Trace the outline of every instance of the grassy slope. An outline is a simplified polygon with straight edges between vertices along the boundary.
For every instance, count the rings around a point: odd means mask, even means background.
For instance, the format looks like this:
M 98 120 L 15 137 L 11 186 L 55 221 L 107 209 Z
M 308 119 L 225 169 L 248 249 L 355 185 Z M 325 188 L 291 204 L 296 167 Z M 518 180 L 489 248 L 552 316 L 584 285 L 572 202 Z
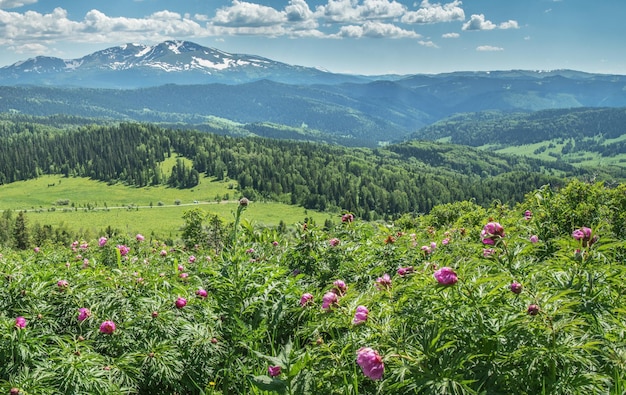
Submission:
M 111 185 L 83 178 L 65 178 L 58 176 L 43 176 L 38 179 L 14 183 L 0 186 L 0 210 L 28 210 L 27 218 L 30 224 L 50 225 L 57 226 L 61 225 L 95 236 L 108 226 L 127 232 L 131 235 L 135 233 L 153 234 L 160 237 L 171 237 L 176 238 L 179 234 L 179 228 L 183 223 L 182 216 L 185 211 L 198 206 L 208 213 L 216 214 L 226 221 L 232 221 L 233 217 L 231 213 L 235 210 L 238 196 L 237 191 L 228 187 L 234 182 L 218 182 L 204 178 L 197 187 L 185 190 L 163 187 L 134 188 L 119 184 Z M 281 220 L 290 225 L 301 221 L 307 216 L 322 224 L 331 215 L 311 211 L 300 207 L 277 203 L 258 202 L 252 204 L 247 212 L 247 216 L 251 221 L 270 226 L 278 225 Z M 216 196 L 224 197 L 228 193 L 231 200 L 216 202 Z M 55 204 L 58 200 L 70 200 L 69 205 L 60 206 Z M 90 205 L 97 210 L 88 210 L 86 205 Z M 175 201 L 181 202 L 176 206 Z

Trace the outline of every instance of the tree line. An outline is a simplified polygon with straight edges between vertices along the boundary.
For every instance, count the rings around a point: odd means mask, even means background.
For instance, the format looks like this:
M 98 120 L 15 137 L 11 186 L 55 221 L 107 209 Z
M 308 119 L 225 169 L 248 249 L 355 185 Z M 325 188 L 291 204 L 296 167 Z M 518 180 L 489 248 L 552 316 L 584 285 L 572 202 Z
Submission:
M 408 212 L 424 213 L 439 204 L 470 199 L 481 205 L 489 205 L 495 200 L 505 203 L 520 201 L 526 193 L 545 184 L 560 184 L 566 176 L 582 176 L 585 172 L 566 165 L 484 152 L 454 145 L 429 142 L 409 142 L 377 149 L 353 148 L 324 144 L 260 138 L 239 138 L 201 132 L 166 129 L 153 124 L 123 123 L 112 125 L 90 125 L 64 130 L 22 122 L 18 131 L 0 133 L 0 184 L 29 179 L 45 174 L 61 174 L 67 177 L 86 177 L 110 183 L 120 182 L 139 187 L 163 184 L 179 188 L 193 187 L 205 176 L 236 181 L 240 193 L 252 199 L 275 200 L 321 210 L 347 210 L 366 219 L 393 217 Z M 191 161 L 191 166 L 178 159 L 171 174 L 164 174 L 159 164 L 173 155 L 180 155 Z

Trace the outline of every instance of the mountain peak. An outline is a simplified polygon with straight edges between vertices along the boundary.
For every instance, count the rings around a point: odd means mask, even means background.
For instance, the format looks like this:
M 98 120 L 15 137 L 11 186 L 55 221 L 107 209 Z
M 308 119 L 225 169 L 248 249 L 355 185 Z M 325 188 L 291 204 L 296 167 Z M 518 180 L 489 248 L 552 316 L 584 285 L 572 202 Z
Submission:
M 213 48 L 205 47 L 190 41 L 168 40 L 154 45 L 128 43 L 94 52 L 78 59 L 62 59 L 42 56 L 15 63 L 0 69 L 0 85 L 32 84 L 39 85 L 69 85 L 87 87 L 126 88 L 143 87 L 169 84 L 244 83 L 266 79 L 286 83 L 324 83 L 330 78 L 357 81 L 355 76 L 341 76 L 317 69 L 290 65 L 254 55 L 234 54 Z

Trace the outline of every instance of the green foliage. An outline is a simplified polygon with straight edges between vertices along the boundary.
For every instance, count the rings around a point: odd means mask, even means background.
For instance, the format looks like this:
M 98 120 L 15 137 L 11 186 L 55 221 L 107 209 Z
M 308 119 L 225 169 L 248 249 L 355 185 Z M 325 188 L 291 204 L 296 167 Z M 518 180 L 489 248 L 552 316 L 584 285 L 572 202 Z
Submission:
M 185 213 L 185 221 L 204 242 L 189 247 L 114 235 L 104 242 L 79 240 L 63 247 L 46 245 L 35 251 L 4 248 L 1 252 L 0 335 L 0 392 L 18 388 L 25 393 L 58 394 L 90 393 L 99 394 L 247 394 L 252 393 L 323 394 L 467 394 L 500 393 L 541 394 L 622 393 L 626 379 L 625 314 L 622 297 L 626 289 L 626 244 L 623 231 L 624 188 L 573 182 L 561 189 L 544 188 L 529 194 L 524 202 L 513 209 L 499 203 L 486 209 L 468 201 L 434 207 L 430 214 L 404 217 L 395 223 L 367 222 L 345 216 L 337 225 L 319 226 L 309 219 L 291 233 L 256 226 L 245 218 L 256 206 L 239 205 L 232 230 L 236 242 L 218 250 L 204 239 L 212 219 L 196 208 Z M 356 361 L 357 352 L 365 346 L 377 351 L 385 368 L 381 380 L 369 379 Z M 499 221 L 504 232 L 489 245 L 481 243 L 481 229 L 489 221 Z M 459 281 L 440 286 L 434 272 L 444 267 L 454 270 Z M 369 309 L 365 321 L 353 322 L 358 305 Z M 113 321 L 117 328 L 108 335 L 99 329 L 103 321 Z M 583 227 L 591 228 L 585 238 L 574 238 L 571 233 Z M 313 296 L 303 307 L 300 302 L 306 292 Z M 90 313 L 79 320 L 79 308 L 88 308 Z M 25 317 L 24 329 L 17 326 L 16 317 Z M 328 293 L 338 299 L 325 304 Z M 516 292 L 511 286 L 514 281 L 522 285 Z

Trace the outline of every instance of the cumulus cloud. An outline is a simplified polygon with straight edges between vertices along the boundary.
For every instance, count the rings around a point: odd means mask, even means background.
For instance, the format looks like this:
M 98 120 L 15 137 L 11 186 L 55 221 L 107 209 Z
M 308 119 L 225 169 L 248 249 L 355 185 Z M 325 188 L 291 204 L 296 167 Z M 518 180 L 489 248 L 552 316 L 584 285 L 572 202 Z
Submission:
M 37 3 L 38 0 L 0 0 L 0 9 L 6 9 L 22 7 L 22 6 L 30 4 Z
M 377 38 L 419 38 L 422 36 L 413 31 L 402 29 L 392 24 L 383 23 L 379 22 L 367 21 L 361 25 L 357 25 L 341 26 L 339 33 L 335 36 L 339 37 L 360 38 L 364 37 Z
M 463 24 L 462 30 L 494 30 L 497 26 L 490 21 L 486 20 L 484 14 L 474 14 L 470 16 L 470 20 Z
M 444 33 L 446 34 L 442 34 L 442 38 L 459 38 L 460 36 L 460 34 L 456 33 Z
M 28 43 L 23 45 L 15 46 L 10 46 L 9 49 L 19 54 L 32 54 L 37 55 L 50 54 L 50 50 L 47 46 L 37 43 Z
M 488 45 L 484 45 L 482 46 L 478 46 L 476 49 L 476 51 L 486 52 L 503 51 L 504 49 L 504 48 L 493 46 Z
M 394 0 L 364 0 L 360 5 L 358 0 L 329 0 L 327 4 L 316 7 L 315 14 L 327 22 L 336 23 L 355 23 L 370 20 L 388 20 L 401 17 L 407 10 L 404 5 Z
M 212 20 L 215 25 L 233 27 L 259 27 L 275 25 L 286 21 L 286 16 L 284 12 L 280 12 L 273 8 L 253 3 L 239 1 L 235 0 L 231 6 L 218 9 L 215 16 Z
M 465 15 L 464 11 L 461 7 L 462 2 L 458 0 L 445 4 L 430 4 L 428 0 L 423 0 L 418 10 L 405 13 L 401 20 L 405 23 L 411 23 L 428 24 L 455 21 L 461 21 L 465 19 Z
M 519 25 L 517 21 L 513 20 L 509 20 L 509 21 L 501 23 L 498 26 L 499 29 L 518 29 L 519 27 Z
M 513 20 L 506 21 L 501 23 L 497 25 L 490 21 L 485 19 L 485 16 L 482 14 L 473 14 L 470 18 L 470 20 L 463 24 L 462 29 L 465 30 L 492 30 L 497 28 L 500 29 L 518 29 L 519 25 L 517 21 Z

